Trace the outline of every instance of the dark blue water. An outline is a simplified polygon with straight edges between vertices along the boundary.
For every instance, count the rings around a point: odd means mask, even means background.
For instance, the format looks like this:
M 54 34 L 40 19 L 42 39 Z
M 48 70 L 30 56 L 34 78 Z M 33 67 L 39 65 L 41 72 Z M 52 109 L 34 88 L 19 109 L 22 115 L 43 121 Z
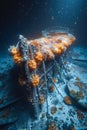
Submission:
M 13 42 L 13 40 L 14 38 L 16 42 L 17 36 L 18 34 L 22 34 L 26 36 L 27 37 L 33 36 L 39 34 L 42 30 L 56 26 L 66 27 L 72 30 L 73 28 L 76 37 L 77 39 L 77 44 L 87 45 L 86 43 L 87 41 L 87 37 L 86 39 L 87 33 L 87 1 L 85 0 L 75 0 L 71 1 L 67 0 L 60 1 L 62 0 L 28 0 L 16 0 L 10 1 L 12 0 L 6 0 L 8 1 L 2 0 L 4 1 L 0 1 L 0 48 L 2 47 L 4 50 L 4 47 Z

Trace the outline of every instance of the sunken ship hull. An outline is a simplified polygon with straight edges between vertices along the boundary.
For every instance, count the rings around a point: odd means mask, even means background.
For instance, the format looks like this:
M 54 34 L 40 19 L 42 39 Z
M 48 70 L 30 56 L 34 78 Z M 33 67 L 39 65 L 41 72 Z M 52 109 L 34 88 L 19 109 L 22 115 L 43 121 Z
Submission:
M 24 91 L 26 98 L 28 102 L 32 107 L 33 111 L 35 117 L 38 117 L 38 115 L 40 112 L 42 108 L 44 103 L 46 104 L 47 108 L 47 115 L 48 113 L 48 93 L 52 93 L 54 90 L 55 89 L 59 92 L 56 84 L 57 84 L 61 81 L 65 82 L 63 76 L 68 73 L 66 72 L 65 72 L 63 59 L 66 55 L 67 57 L 67 52 L 69 49 L 69 48 L 75 40 L 75 38 L 72 34 L 64 33 L 55 33 L 57 34 L 52 34 L 47 36 L 32 40 L 29 40 L 25 38 L 21 35 L 19 36 L 19 40 L 16 46 L 11 46 L 9 49 L 10 53 L 13 57 L 15 63 L 18 64 L 20 70 L 19 71 L 19 76 L 18 80 L 20 85 Z

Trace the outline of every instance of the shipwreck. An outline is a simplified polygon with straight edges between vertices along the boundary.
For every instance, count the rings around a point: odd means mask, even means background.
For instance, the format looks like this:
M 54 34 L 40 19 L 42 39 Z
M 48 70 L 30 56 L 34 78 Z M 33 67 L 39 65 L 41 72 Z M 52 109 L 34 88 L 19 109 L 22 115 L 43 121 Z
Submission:
M 56 88 L 57 92 L 58 90 L 56 83 L 60 82 L 61 79 L 64 83 L 65 82 L 63 79 L 62 72 L 65 63 L 63 61 L 64 56 L 66 56 L 67 52 L 68 51 L 70 46 L 72 45 L 75 40 L 75 38 L 72 34 L 59 32 L 57 33 L 51 33 L 50 35 L 44 36 L 40 38 L 28 40 L 28 39 L 21 35 L 19 36 L 19 40 L 16 46 L 10 46 L 9 51 L 14 60 L 15 64 L 16 64 L 19 66 L 20 70 L 18 81 L 20 85 L 24 91 L 26 95 L 26 98 L 28 102 L 33 108 L 35 113 L 35 117 L 38 117 L 39 111 L 41 111 L 42 108 L 44 103 L 46 103 L 47 109 L 47 115 L 48 113 L 48 93 L 52 93 Z

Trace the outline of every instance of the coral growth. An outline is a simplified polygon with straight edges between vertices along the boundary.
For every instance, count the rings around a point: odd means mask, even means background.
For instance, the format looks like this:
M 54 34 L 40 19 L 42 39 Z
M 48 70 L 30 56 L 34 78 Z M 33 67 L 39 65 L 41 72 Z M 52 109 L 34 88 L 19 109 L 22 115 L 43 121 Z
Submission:
M 54 86 L 51 86 L 50 89 L 51 92 L 53 92 L 55 88 Z
M 21 63 L 22 57 L 18 54 L 16 55 L 14 55 L 14 61 L 19 64 Z
M 36 52 L 35 60 L 36 58 L 36 60 L 41 62 L 42 60 L 43 62 L 43 58 L 44 58 L 42 53 L 40 52 Z
M 57 44 L 54 44 L 53 48 L 53 52 L 55 55 L 59 54 L 59 50 Z
M 38 75 L 36 74 L 32 76 L 32 78 L 31 82 L 34 87 L 38 86 L 40 79 Z
M 35 70 L 37 68 L 37 64 L 35 60 L 33 59 L 34 60 L 30 60 L 28 61 L 28 65 L 30 69 Z
M 13 47 L 11 50 L 11 54 L 14 55 L 18 53 L 18 51 L 16 47 Z
M 54 44 L 53 47 L 53 53 L 56 55 L 60 55 L 61 54 L 63 50 L 60 48 L 58 44 Z
M 56 78 L 53 78 L 53 82 L 56 83 L 57 82 Z
M 22 59 L 22 57 L 20 51 L 15 47 L 13 47 L 10 52 L 13 56 L 14 61 L 19 64 L 21 63 Z
M 69 96 L 65 96 L 67 97 L 64 97 L 64 101 L 66 104 L 71 105 L 72 103 L 72 102 Z
M 57 45 L 58 47 L 61 51 L 62 53 L 64 51 L 64 47 L 62 43 L 60 43 Z
M 28 59 L 28 64 L 30 68 L 30 69 L 35 70 L 37 67 L 38 62 L 42 62 L 44 60 L 50 60 L 54 59 L 55 56 L 59 55 L 64 52 L 66 48 L 67 48 L 72 44 L 75 39 L 75 37 L 71 35 L 66 34 L 62 34 L 59 33 L 55 34 L 50 37 L 44 37 L 37 39 L 28 41 L 25 37 L 24 39 L 24 43 L 26 42 L 27 45 L 29 45 L 30 49 L 29 48 L 30 54 L 30 59 Z M 20 46 L 16 47 L 13 47 L 10 52 L 11 52 L 11 53 L 13 56 L 15 62 L 19 64 L 20 62 L 21 64 L 22 58 L 22 57 L 19 50 L 20 50 Z M 32 49 L 33 48 L 35 49 Z M 33 59 L 34 58 L 36 59 Z

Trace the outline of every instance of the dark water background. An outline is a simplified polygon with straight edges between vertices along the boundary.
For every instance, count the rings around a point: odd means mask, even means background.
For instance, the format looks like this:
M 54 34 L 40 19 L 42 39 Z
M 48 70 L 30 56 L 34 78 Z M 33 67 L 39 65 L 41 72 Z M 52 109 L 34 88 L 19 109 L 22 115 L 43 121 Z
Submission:
M 49 28 L 51 29 L 51 28 L 56 26 L 61 27 L 65 27 L 69 29 L 70 31 L 73 30 L 74 36 L 75 34 L 77 40 L 75 44 L 78 45 L 80 45 L 87 46 L 87 0 L 1 0 L 0 3 L 0 51 L 4 51 L 5 48 L 8 48 L 9 45 L 14 43 L 17 42 L 18 34 L 22 34 L 26 37 L 37 37 L 37 35 L 39 35 L 42 30 Z

